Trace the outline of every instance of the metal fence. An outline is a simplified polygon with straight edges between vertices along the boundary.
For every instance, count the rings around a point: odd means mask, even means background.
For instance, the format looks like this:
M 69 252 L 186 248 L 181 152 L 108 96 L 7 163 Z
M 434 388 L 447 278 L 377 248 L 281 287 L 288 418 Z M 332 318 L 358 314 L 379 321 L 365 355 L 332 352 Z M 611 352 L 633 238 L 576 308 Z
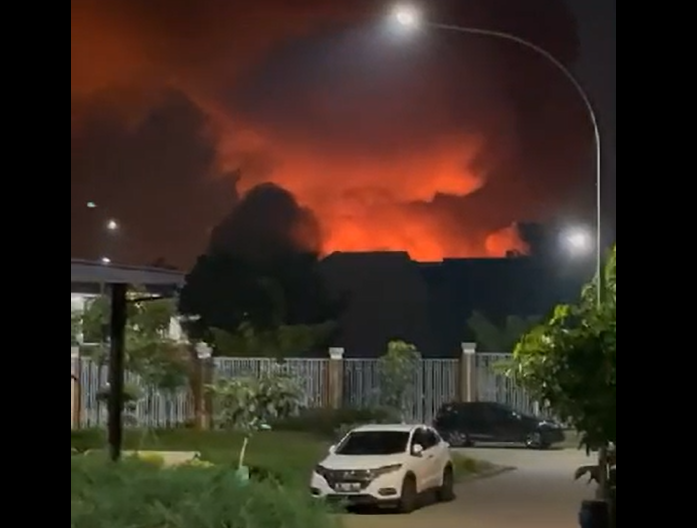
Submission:
M 456 359 L 423 359 L 415 372 L 412 386 L 403 410 L 404 420 L 427 423 L 432 421 L 440 405 L 457 399 L 459 394 L 460 361 Z M 193 421 L 194 407 L 188 387 L 173 393 L 163 392 L 148 386 L 135 374 L 126 372 L 125 382 L 137 388 L 140 396 L 132 420 L 140 426 L 167 427 L 180 425 Z M 511 354 L 497 354 L 477 353 L 476 358 L 476 375 L 479 400 L 494 401 L 508 404 L 522 412 L 534 413 L 539 409 L 526 394 L 496 368 L 496 364 L 509 358 Z M 79 427 L 102 426 L 106 424 L 106 405 L 99 402 L 97 396 L 108 380 L 108 369 L 87 358 L 71 358 L 71 372 L 79 378 Z M 379 402 L 380 383 L 377 359 L 343 359 L 343 404 L 348 407 L 369 407 Z M 298 379 L 304 390 L 303 406 L 318 407 L 326 403 L 329 359 L 299 359 L 287 359 L 279 368 Z M 218 379 L 250 374 L 259 374 L 272 367 L 272 360 L 263 358 L 214 358 L 214 377 Z
M 404 403 L 403 416 L 406 421 L 423 423 L 432 421 L 441 404 L 455 400 L 458 395 L 458 381 L 459 361 L 455 359 L 423 359 L 414 374 L 408 397 Z M 346 406 L 353 407 L 367 407 L 378 403 L 380 396 L 380 379 L 377 359 L 345 359 L 344 366 L 343 401 Z
M 522 413 L 535 415 L 540 414 L 539 405 L 529 397 L 526 391 L 516 385 L 515 381 L 504 374 L 503 368 L 507 362 L 511 360 L 513 354 L 503 353 L 477 353 L 475 356 L 477 392 L 479 401 L 492 401 L 508 405 Z

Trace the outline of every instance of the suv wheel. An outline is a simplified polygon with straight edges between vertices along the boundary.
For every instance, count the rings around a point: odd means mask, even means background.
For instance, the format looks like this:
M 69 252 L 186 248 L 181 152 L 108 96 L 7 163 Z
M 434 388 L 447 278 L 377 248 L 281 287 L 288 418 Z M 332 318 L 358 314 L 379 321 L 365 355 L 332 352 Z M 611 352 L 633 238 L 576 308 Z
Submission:
M 416 508 L 417 496 L 416 480 L 412 475 L 408 475 L 403 482 L 398 508 L 399 512 L 404 514 L 411 513 Z
M 453 447 L 469 447 L 473 446 L 473 442 L 471 440 L 469 436 L 466 432 L 457 431 L 449 433 L 447 440 L 449 444 Z
M 455 496 L 454 491 L 454 476 L 452 467 L 450 465 L 444 469 L 441 487 L 437 491 L 437 498 L 439 502 L 448 502 L 454 500 Z
M 539 431 L 535 431 L 528 434 L 525 441 L 525 446 L 530 449 L 546 449 L 548 446 L 544 440 L 541 433 Z

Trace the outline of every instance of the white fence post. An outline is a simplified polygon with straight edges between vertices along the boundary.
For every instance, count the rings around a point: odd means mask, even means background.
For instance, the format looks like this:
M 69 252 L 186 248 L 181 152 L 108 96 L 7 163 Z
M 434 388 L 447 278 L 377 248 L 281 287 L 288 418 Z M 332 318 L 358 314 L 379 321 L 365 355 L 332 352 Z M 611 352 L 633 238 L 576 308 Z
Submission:
M 462 353 L 460 360 L 460 400 L 466 402 L 472 402 L 478 400 L 477 379 L 476 354 L 476 343 L 470 342 L 464 342 L 460 344 Z

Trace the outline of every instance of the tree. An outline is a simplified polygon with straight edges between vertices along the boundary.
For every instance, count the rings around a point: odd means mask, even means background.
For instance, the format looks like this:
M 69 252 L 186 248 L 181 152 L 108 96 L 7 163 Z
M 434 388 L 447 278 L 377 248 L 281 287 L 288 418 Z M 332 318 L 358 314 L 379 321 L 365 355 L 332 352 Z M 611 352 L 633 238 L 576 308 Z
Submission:
M 542 318 L 535 316 L 524 317 L 513 315 L 507 317 L 502 325 L 497 325 L 480 312 L 475 311 L 467 321 L 467 325 L 474 334 L 476 343 L 482 352 L 496 352 L 507 353 L 511 352 L 521 337 Z
M 88 343 L 100 343 L 106 340 L 108 333 L 110 308 L 108 296 L 98 296 L 85 300 L 81 321 L 82 326 L 83 342 Z
M 132 308 L 129 314 L 129 325 L 138 335 L 156 338 L 164 338 L 168 335 L 172 319 L 176 316 L 176 305 L 172 299 L 162 298 L 156 298 L 148 299 L 138 302 L 132 303 Z
M 599 465 L 595 468 L 585 468 L 599 478 L 601 496 L 608 497 L 608 489 L 602 489 L 608 474 L 605 456 L 608 446 L 616 444 L 616 248 L 613 248 L 600 281 L 602 303 L 597 302 L 598 285 L 596 281 L 584 288 L 577 304 L 557 306 L 549 318 L 526 334 L 516 346 L 513 365 L 509 372 L 539 401 L 544 402 L 563 420 L 569 423 L 581 433 L 583 445 L 587 450 L 599 450 Z
M 200 256 L 194 267 L 187 276 L 179 298 L 179 312 L 189 321 L 185 322 L 188 336 L 198 340 L 210 340 L 209 330 L 215 327 L 233 334 L 245 321 L 257 328 L 269 328 L 279 319 L 278 308 L 269 292 L 268 284 L 262 281 L 263 276 L 246 260 L 222 254 Z
M 126 328 L 126 351 L 125 363 L 128 370 L 138 375 L 148 385 L 162 391 L 173 392 L 184 386 L 188 378 L 189 368 L 186 351 L 182 345 L 168 338 L 168 332 L 171 320 L 175 315 L 175 305 L 171 299 L 144 298 L 144 300 L 136 301 L 144 296 L 143 292 L 129 292 L 130 301 L 127 308 L 128 316 Z M 82 316 L 82 331 L 85 336 L 85 342 L 104 342 L 108 336 L 110 307 L 108 297 L 100 296 L 87 301 Z M 106 363 L 106 350 L 100 348 L 92 351 L 91 357 L 100 364 Z
M 394 411 L 398 411 L 404 419 L 404 410 L 408 403 L 408 394 L 413 392 L 415 376 L 421 360 L 421 355 L 414 345 L 401 341 L 391 341 L 385 354 L 378 359 L 378 369 L 380 384 L 380 396 L 381 404 Z
M 247 446 L 254 432 L 265 429 L 272 420 L 286 418 L 299 410 L 303 392 L 298 382 L 288 375 L 281 372 L 279 365 L 273 364 L 271 370 L 256 376 L 250 376 L 221 379 L 207 388 L 212 392 L 216 417 L 216 422 L 224 428 L 244 431 L 245 437 L 239 456 L 238 468 L 243 469 Z
M 325 344 L 335 330 L 336 326 L 332 321 L 315 325 L 281 325 L 276 328 L 257 330 L 249 323 L 242 323 L 235 334 L 218 329 L 212 329 L 213 341 L 216 355 L 226 357 L 266 357 L 280 360 L 290 357 L 296 357 L 304 355 L 318 346 Z
M 203 340 L 214 346 L 215 353 L 221 355 L 276 357 L 285 357 L 293 353 L 306 353 L 328 340 L 335 327 L 334 323 L 344 305 L 332 299 L 325 289 L 317 267 L 317 255 L 293 254 L 275 255 L 273 260 L 261 262 L 226 254 L 203 255 L 188 276 L 179 301 L 179 309 L 188 321 L 186 325 L 188 335 L 194 339 Z

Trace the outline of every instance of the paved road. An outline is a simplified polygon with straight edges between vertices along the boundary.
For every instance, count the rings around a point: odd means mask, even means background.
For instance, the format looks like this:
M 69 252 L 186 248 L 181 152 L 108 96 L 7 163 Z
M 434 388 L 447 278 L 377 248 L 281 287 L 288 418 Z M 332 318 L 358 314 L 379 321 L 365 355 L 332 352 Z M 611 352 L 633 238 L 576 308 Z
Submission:
M 503 465 L 514 466 L 519 469 L 493 477 L 465 482 L 458 485 L 457 493 L 458 497 L 453 503 L 429 505 L 407 516 L 387 513 L 379 514 L 354 514 L 345 516 L 345 528 L 559 528 L 578 528 L 576 518 L 581 499 L 592 496 L 592 487 L 573 481 L 573 473 L 576 467 L 589 462 L 584 454 L 575 450 L 541 451 L 532 451 L 520 449 L 505 449 L 474 448 L 461 450 L 469 455 Z

